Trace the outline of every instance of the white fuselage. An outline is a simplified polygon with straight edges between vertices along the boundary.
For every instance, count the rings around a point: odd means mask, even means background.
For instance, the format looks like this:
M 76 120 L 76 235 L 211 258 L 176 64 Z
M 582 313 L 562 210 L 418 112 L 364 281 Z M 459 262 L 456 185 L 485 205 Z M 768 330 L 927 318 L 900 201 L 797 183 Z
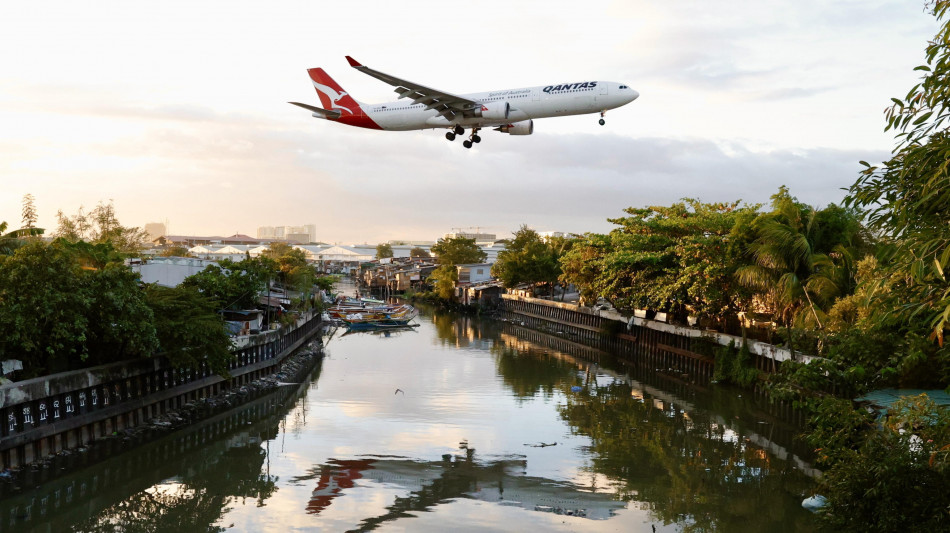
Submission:
M 524 120 L 593 113 L 616 108 L 631 102 L 639 96 L 638 92 L 621 83 L 602 81 L 546 86 L 541 86 L 466 94 L 461 96 L 483 104 L 492 104 L 496 102 L 507 102 L 510 106 L 507 118 L 495 117 L 489 118 L 485 117 L 459 118 L 449 120 L 422 104 L 414 104 L 408 99 L 379 104 L 361 104 L 362 111 L 384 130 L 403 131 L 436 128 L 446 128 L 456 125 L 479 128 L 510 125 Z

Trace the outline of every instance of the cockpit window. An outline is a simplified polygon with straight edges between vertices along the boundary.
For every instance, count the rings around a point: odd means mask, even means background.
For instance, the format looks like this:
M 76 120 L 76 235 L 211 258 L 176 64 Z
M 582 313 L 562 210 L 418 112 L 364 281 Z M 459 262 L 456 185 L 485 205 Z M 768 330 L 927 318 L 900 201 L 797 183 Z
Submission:
M 625 85 L 621 85 L 620 84 L 619 89 L 627 89 L 629 88 Z

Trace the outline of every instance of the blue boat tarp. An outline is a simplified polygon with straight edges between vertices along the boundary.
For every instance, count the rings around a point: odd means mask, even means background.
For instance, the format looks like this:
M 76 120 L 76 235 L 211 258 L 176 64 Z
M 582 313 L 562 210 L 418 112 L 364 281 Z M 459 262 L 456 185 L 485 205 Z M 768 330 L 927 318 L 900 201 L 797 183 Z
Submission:
M 943 390 L 903 389 L 882 389 L 868 393 L 854 400 L 860 402 L 867 402 L 880 408 L 887 409 L 893 406 L 895 402 L 904 397 L 918 396 L 921 394 L 926 394 L 930 400 L 934 401 L 938 406 L 945 407 L 950 407 L 950 396 Z

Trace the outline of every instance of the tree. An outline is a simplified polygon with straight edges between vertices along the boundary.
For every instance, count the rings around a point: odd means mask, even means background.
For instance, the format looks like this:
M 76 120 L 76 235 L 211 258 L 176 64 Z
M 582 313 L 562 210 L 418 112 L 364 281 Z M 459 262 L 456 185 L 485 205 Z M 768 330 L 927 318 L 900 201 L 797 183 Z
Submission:
M 444 300 L 454 300 L 455 294 L 455 286 L 458 279 L 458 270 L 455 265 L 450 265 L 446 264 L 438 267 L 431 273 L 428 279 L 429 284 L 434 282 L 434 288 L 438 297 Z
M 0 255 L 10 255 L 18 248 L 27 243 L 30 237 L 41 235 L 45 230 L 36 228 L 23 228 L 16 230 L 5 232 L 8 226 L 7 222 L 0 222 Z
M 192 255 L 187 247 L 178 245 L 174 245 L 166 248 L 162 250 L 159 254 L 159 256 L 164 257 L 192 257 Z
M 89 293 L 83 289 L 79 264 L 71 254 L 61 248 L 35 240 L 19 248 L 10 256 L 0 256 L 0 332 L 0 359 L 18 359 L 23 360 L 25 375 L 34 376 L 68 370 L 72 360 L 86 355 L 86 336 L 89 330 Z
M 297 304 L 303 308 L 310 308 L 309 296 L 317 276 L 316 270 L 308 263 L 305 251 L 291 246 L 285 243 L 275 242 L 270 245 L 263 255 L 274 260 L 279 270 L 278 278 L 283 286 L 300 292 L 303 296 Z
M 231 344 L 223 319 L 217 312 L 218 307 L 215 302 L 205 297 L 193 288 L 185 287 L 166 288 L 151 284 L 146 286 L 145 293 L 147 304 L 151 309 L 155 318 L 155 327 L 161 351 L 175 367 L 198 368 L 202 362 L 206 362 L 212 371 L 223 376 L 228 376 L 228 365 L 234 356 L 230 350 Z
M 482 263 L 487 258 L 487 254 L 478 247 L 474 239 L 459 237 L 445 239 L 441 237 L 436 244 L 431 247 L 431 251 L 436 255 L 437 262 L 442 265 L 452 265 Z
M 38 216 L 36 210 L 34 197 L 28 193 L 23 197 L 22 218 L 22 228 L 29 230 L 35 228 Z
M 863 231 L 858 214 L 834 205 L 820 211 L 799 202 L 789 194 L 787 187 L 783 186 L 772 198 L 772 211 L 759 216 L 751 223 L 756 239 L 747 246 L 752 264 L 741 266 L 736 272 L 736 277 L 742 285 L 757 291 L 761 300 L 769 305 L 779 322 L 788 327 L 795 326 L 822 329 L 828 321 L 827 312 L 838 298 L 854 292 L 856 267 L 851 250 L 865 248 L 861 241 Z
M 376 246 L 376 258 L 379 259 L 386 258 L 390 258 L 394 257 L 393 249 L 391 244 L 385 243 L 381 243 Z
M 431 254 L 423 248 L 419 247 L 414 247 L 409 251 L 410 258 L 430 258 Z
M 81 286 L 90 305 L 86 313 L 88 318 L 84 361 L 89 365 L 97 365 L 143 357 L 151 357 L 158 347 L 153 312 L 146 302 L 145 295 L 140 286 L 141 282 L 139 275 L 122 264 L 110 263 L 97 270 L 84 270 L 81 275 Z
M 944 21 L 950 7 L 948 0 L 937 0 L 931 3 L 936 20 L 944 22 L 926 49 L 926 64 L 916 67 L 924 76 L 903 98 L 892 98 L 893 105 L 886 111 L 887 130 L 895 129 L 897 142 L 890 160 L 877 167 L 861 161 L 865 167 L 857 181 L 850 187 L 846 204 L 868 209 L 868 225 L 894 248 L 888 268 L 889 273 L 899 278 L 907 298 L 898 309 L 887 311 L 897 313 L 906 321 L 926 321 L 932 338 L 942 346 L 950 321 L 950 225 L 950 172 L 947 161 L 950 150 L 950 21 Z
M 95 244 L 111 243 L 114 249 L 124 254 L 131 255 L 137 254 L 148 239 L 148 234 L 143 229 L 136 227 L 126 227 L 121 225 L 116 217 L 114 207 L 111 202 L 107 204 L 101 202 L 91 211 L 86 214 L 81 206 L 76 215 L 71 217 L 67 216 L 61 211 L 57 212 L 58 225 L 57 230 L 52 236 L 74 242 L 79 241 L 85 241 Z
M 181 286 L 194 289 L 217 304 L 218 309 L 247 309 L 256 307 L 259 295 L 273 275 L 276 269 L 276 262 L 266 257 L 261 257 L 254 259 L 245 259 L 236 263 L 226 259 L 219 261 L 217 265 L 208 265 L 203 271 L 188 277 L 182 282 Z
M 561 272 L 558 251 L 535 231 L 531 229 L 526 225 L 522 225 L 509 245 L 498 254 L 497 260 L 492 267 L 492 275 L 500 279 L 506 287 L 510 288 L 522 283 L 556 283 Z
M 810 422 L 811 428 L 807 435 L 808 441 L 818 449 L 817 463 L 823 470 L 820 489 L 828 501 L 828 507 L 819 515 L 838 530 L 859 532 L 870 531 L 931 531 L 946 530 L 948 514 L 946 497 L 950 490 L 950 412 L 921 395 L 900 400 L 878 421 L 866 409 L 854 409 L 849 400 L 827 399 L 821 402 Z
M 583 304 L 593 304 L 601 293 L 600 276 L 603 271 L 602 261 L 610 251 L 611 239 L 608 235 L 588 233 L 574 243 L 559 260 L 562 273 L 559 277 L 559 281 L 564 284 L 572 284 L 576 286 L 579 292 L 580 300 Z
M 684 322 L 689 314 L 721 319 L 737 310 L 745 294 L 735 281 L 733 274 L 740 260 L 742 245 L 748 237 L 743 229 L 755 214 L 756 206 L 739 207 L 738 202 L 708 204 L 692 199 L 684 199 L 668 207 L 662 206 L 624 209 L 628 216 L 609 220 L 618 226 L 608 235 L 588 235 L 570 249 L 562 259 L 563 281 L 576 284 L 586 301 L 598 296 L 608 300 L 618 309 L 628 313 L 636 309 L 651 309 L 670 313 Z

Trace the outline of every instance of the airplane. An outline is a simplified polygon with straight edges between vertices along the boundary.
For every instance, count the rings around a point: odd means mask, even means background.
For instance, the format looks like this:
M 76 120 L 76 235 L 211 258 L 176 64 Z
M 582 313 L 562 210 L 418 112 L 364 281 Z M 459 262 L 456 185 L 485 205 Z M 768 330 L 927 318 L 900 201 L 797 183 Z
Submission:
M 313 117 L 325 119 L 348 125 L 378 130 L 403 131 L 443 128 L 451 130 L 444 135 L 450 142 L 470 128 L 472 132 L 463 144 L 466 149 L 481 141 L 478 132 L 484 128 L 491 128 L 510 135 L 531 135 L 534 129 L 533 119 L 596 113 L 600 113 L 599 125 L 605 125 L 604 116 L 607 110 L 618 108 L 638 98 L 639 93 L 623 83 L 605 81 L 585 81 L 457 95 L 441 91 L 380 72 L 361 64 L 351 57 L 345 56 L 350 65 L 361 72 L 394 86 L 400 100 L 379 104 L 369 104 L 358 102 L 321 68 L 307 69 L 323 108 L 297 102 L 287 102 L 310 111 Z

